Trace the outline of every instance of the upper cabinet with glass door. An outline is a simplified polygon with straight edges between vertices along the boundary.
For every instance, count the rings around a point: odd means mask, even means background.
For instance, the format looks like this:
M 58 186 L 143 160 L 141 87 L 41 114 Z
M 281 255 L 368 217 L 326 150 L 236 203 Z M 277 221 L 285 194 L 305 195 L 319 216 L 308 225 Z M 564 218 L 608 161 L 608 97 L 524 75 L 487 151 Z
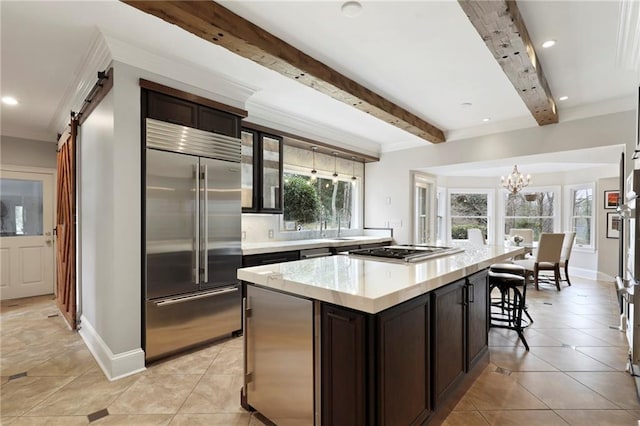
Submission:
M 281 137 L 255 130 L 242 128 L 242 212 L 282 213 L 282 167 L 283 141 Z
M 241 203 L 243 212 L 255 212 L 257 209 L 257 191 L 254 191 L 254 183 L 256 180 L 255 173 L 258 169 L 256 162 L 257 157 L 256 152 L 257 144 L 255 140 L 258 135 L 254 132 L 243 129 L 241 133 Z

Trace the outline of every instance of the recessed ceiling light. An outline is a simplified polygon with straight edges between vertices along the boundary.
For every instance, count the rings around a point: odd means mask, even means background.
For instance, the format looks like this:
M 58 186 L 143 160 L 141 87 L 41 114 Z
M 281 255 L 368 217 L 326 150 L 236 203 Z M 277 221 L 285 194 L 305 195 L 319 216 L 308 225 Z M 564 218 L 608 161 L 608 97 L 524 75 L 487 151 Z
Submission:
M 347 1 L 341 6 L 341 10 L 344 15 L 351 18 L 358 16 L 362 11 L 362 6 L 359 2 L 355 1 Z
M 549 48 L 555 45 L 556 41 L 554 40 L 548 40 L 544 42 L 543 41 L 542 46 L 544 48 Z
M 568 96 L 561 96 L 560 98 L 559 96 L 559 101 L 564 101 L 568 99 Z
M 18 103 L 18 101 L 13 97 L 9 96 L 5 96 L 1 98 L 2 102 L 3 103 L 7 105 L 17 105 Z
M 490 118 L 483 118 L 482 120 L 483 122 L 487 122 L 490 121 Z

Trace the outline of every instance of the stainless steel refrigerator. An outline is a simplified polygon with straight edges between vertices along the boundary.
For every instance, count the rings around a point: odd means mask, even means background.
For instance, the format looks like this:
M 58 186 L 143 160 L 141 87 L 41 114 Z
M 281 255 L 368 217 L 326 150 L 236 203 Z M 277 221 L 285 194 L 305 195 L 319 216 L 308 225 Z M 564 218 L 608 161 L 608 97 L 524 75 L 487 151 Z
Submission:
M 241 291 L 236 275 L 237 268 L 241 266 L 241 206 L 240 139 L 212 133 L 146 118 L 146 181 L 145 226 L 146 253 L 145 272 L 145 357 L 148 362 L 232 333 L 241 329 Z
M 640 196 L 640 170 L 633 170 L 628 176 L 625 184 L 624 180 L 623 167 L 621 167 L 621 200 L 623 204 L 619 206 L 618 211 L 622 218 L 622 231 L 620 235 L 620 260 L 619 271 L 616 281 L 621 304 L 621 329 L 625 330 L 630 347 L 630 360 L 634 370 L 640 368 L 640 308 L 636 308 L 640 303 L 640 209 L 638 205 L 638 196 Z

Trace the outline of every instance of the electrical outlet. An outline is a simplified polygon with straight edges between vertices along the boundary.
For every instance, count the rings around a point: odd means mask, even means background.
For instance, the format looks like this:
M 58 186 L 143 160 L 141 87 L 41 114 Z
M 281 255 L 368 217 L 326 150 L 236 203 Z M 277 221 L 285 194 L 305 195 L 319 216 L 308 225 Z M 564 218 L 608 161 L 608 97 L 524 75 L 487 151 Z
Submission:
M 274 231 L 273 229 L 269 229 L 268 232 L 268 238 L 273 239 L 274 235 Z
M 386 197 L 386 203 L 387 205 L 391 205 L 391 197 Z

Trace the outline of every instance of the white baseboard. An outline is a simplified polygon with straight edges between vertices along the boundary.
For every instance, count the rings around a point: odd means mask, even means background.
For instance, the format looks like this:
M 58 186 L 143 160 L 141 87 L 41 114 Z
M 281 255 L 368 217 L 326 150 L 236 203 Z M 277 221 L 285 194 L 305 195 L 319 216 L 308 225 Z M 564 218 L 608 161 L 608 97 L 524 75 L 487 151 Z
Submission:
M 569 275 L 570 277 L 575 276 L 590 279 L 597 280 L 598 278 L 599 273 L 597 271 L 588 269 L 572 267 L 570 265 L 569 270 Z M 563 277 L 564 276 L 564 272 L 562 272 Z
M 83 340 L 101 368 L 106 376 L 111 381 L 116 380 L 145 370 L 145 355 L 143 349 L 136 349 L 122 353 L 114 354 L 84 315 L 81 318 L 80 327 L 78 331 Z
M 595 278 L 599 281 L 608 281 L 615 282 L 615 277 L 602 272 L 597 272 L 597 277 Z

